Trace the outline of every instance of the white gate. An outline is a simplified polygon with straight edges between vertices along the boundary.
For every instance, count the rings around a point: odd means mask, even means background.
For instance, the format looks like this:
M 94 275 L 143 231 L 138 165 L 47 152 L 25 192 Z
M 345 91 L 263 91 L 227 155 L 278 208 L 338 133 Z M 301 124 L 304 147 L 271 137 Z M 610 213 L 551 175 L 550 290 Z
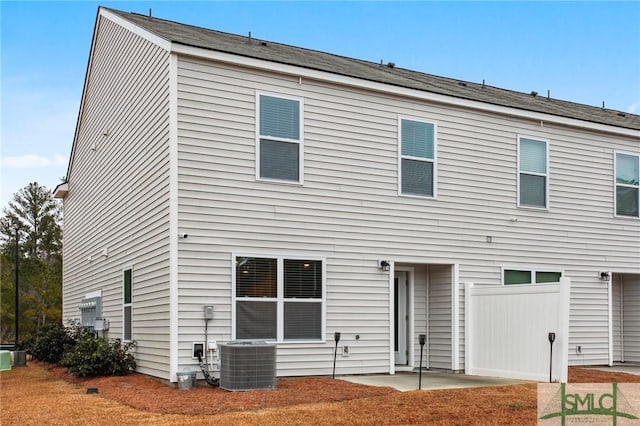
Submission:
M 527 380 L 548 381 L 550 365 L 550 345 L 548 337 L 549 333 L 555 333 L 555 340 L 553 344 L 552 381 L 567 382 L 570 280 L 562 277 L 558 284 L 515 285 L 503 286 L 475 286 L 472 282 L 465 285 L 465 374 L 514 378 Z

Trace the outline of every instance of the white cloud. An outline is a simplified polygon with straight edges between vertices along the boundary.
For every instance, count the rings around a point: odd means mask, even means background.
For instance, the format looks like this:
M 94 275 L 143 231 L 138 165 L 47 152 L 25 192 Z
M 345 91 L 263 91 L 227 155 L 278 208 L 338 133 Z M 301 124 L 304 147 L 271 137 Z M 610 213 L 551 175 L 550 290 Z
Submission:
M 58 154 L 55 154 L 49 157 L 35 154 L 26 154 L 26 155 L 6 157 L 2 158 L 1 165 L 8 168 L 18 168 L 22 169 L 27 168 L 35 168 L 55 166 L 55 167 L 66 166 L 68 161 L 66 157 Z

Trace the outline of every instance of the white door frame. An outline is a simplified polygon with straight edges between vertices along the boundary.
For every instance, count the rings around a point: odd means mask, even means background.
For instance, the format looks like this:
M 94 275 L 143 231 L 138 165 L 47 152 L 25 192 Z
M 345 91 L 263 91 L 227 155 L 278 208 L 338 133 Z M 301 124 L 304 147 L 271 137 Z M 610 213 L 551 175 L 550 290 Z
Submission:
M 391 293 L 393 296 L 391 302 L 391 330 L 392 330 L 390 342 L 393 368 L 392 372 L 399 371 L 411 371 L 415 365 L 414 346 L 414 280 L 414 267 L 396 267 L 391 276 Z M 401 272 L 406 274 L 406 292 L 405 299 L 406 303 L 405 314 L 407 315 L 406 326 L 404 333 L 406 337 L 406 352 L 407 350 L 406 364 L 396 364 L 395 349 L 395 329 L 394 325 L 397 315 L 394 308 L 395 304 L 395 293 L 394 288 L 395 284 L 396 272 Z

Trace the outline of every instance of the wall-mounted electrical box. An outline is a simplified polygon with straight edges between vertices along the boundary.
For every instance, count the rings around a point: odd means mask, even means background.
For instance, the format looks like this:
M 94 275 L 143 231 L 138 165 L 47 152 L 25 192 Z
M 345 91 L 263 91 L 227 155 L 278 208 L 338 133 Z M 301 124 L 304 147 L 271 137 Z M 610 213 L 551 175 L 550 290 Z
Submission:
M 208 320 L 213 319 L 213 306 L 204 306 L 204 318 Z
M 204 352 L 204 348 L 205 346 L 204 342 L 195 342 L 193 343 L 192 344 L 192 359 L 198 359 L 198 354 L 199 352 L 203 358 L 205 356 Z
M 94 330 L 97 331 L 105 331 L 109 329 L 109 320 L 105 318 L 96 318 L 94 322 Z

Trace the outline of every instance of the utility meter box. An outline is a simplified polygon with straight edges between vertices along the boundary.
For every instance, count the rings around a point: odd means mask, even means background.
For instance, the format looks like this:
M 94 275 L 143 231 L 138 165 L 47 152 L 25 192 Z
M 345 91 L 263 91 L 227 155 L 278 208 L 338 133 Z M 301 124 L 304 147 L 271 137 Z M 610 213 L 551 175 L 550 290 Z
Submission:
M 204 315 L 205 319 L 210 320 L 214 318 L 214 311 L 213 306 L 208 305 L 210 306 L 204 306 Z

